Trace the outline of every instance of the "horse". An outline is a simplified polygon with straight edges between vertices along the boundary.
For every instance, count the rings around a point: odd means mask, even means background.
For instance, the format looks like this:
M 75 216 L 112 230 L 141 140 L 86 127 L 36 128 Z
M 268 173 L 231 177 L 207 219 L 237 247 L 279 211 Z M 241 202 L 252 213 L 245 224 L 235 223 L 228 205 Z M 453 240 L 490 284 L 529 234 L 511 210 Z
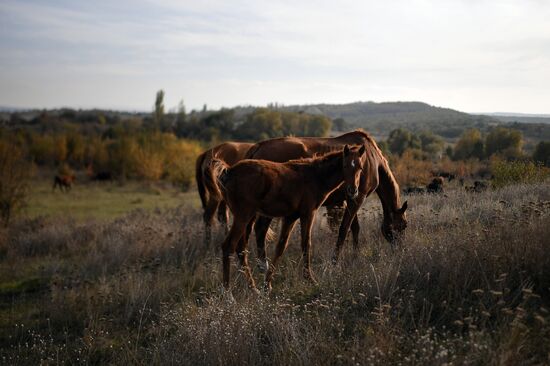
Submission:
M 245 154 L 253 144 L 251 143 L 225 142 L 210 149 L 204 152 L 197 157 L 195 167 L 195 177 L 200 198 L 203 209 L 203 220 L 205 227 L 205 243 L 209 244 L 211 240 L 211 229 L 216 210 L 218 214 L 218 220 L 227 231 L 228 216 L 227 207 L 219 190 L 213 179 L 211 170 L 212 166 L 211 161 L 215 157 L 224 161 L 231 166 L 243 159 Z
M 356 214 L 364 201 L 375 190 L 383 206 L 383 223 L 381 229 L 386 240 L 395 245 L 407 225 L 406 215 L 407 201 L 401 206 L 400 190 L 386 159 L 372 137 L 363 130 L 356 130 L 331 138 L 299 137 L 291 137 L 277 138 L 263 141 L 256 144 L 249 149 L 245 157 L 247 159 L 262 159 L 277 162 L 283 162 L 293 159 L 309 157 L 342 148 L 345 144 L 366 146 L 367 156 L 366 168 L 362 171 L 358 197 L 352 200 L 348 198 L 345 200 L 347 204 L 339 229 L 337 241 L 332 258 L 333 263 L 337 262 L 342 246 L 351 227 L 355 248 L 358 248 L 359 234 L 360 229 Z M 259 217 L 255 225 L 255 230 L 258 252 L 259 270 L 266 270 L 268 266 L 265 250 L 265 239 L 272 219 L 268 217 Z M 336 191 L 324 202 L 328 209 L 343 205 L 346 197 L 345 192 Z
M 70 174 L 72 175 L 57 175 L 54 177 L 54 181 L 52 189 L 52 192 L 55 191 L 56 187 L 61 191 L 69 192 L 71 189 L 73 184 L 76 179 L 75 175 Z
M 287 247 L 289 236 L 297 220 L 300 218 L 304 277 L 315 283 L 311 268 L 310 252 L 312 225 L 317 211 L 328 195 L 342 185 L 350 198 L 355 198 L 359 193 L 358 185 L 365 160 L 365 146 L 351 149 L 346 144 L 343 149 L 323 156 L 289 161 L 285 163 L 280 163 L 263 160 L 243 160 L 231 167 L 222 160 L 213 159 L 213 174 L 226 202 L 233 214 L 233 224 L 226 238 L 222 243 L 223 275 L 223 288 L 229 290 L 230 274 L 230 256 L 236 251 L 250 288 L 257 290 L 248 264 L 247 253 L 248 238 L 258 214 L 270 217 L 283 217 L 283 224 L 275 253 L 265 278 L 265 290 L 271 290 L 271 282 L 278 262 Z

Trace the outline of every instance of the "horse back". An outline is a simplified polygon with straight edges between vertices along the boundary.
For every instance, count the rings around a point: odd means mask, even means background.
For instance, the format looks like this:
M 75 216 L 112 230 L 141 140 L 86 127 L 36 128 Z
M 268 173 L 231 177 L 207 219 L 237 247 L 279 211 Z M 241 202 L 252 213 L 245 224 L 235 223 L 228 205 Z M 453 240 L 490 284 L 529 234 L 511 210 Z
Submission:
M 309 151 L 305 143 L 300 138 L 290 137 L 285 138 L 281 138 L 263 141 L 254 145 L 254 146 L 249 149 L 246 155 L 246 159 L 256 159 L 282 163 L 290 160 L 313 156 L 313 152 Z

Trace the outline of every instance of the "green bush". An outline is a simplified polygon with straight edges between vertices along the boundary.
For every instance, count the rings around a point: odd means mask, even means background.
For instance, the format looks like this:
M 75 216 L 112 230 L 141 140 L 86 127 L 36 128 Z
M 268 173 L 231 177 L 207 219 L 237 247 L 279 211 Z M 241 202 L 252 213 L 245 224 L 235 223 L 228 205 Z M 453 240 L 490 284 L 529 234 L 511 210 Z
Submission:
M 501 187 L 512 184 L 521 183 L 533 183 L 545 181 L 550 175 L 550 170 L 542 165 L 531 161 L 506 161 L 498 159 L 493 159 L 491 163 L 491 169 L 493 176 L 492 180 L 495 187 Z

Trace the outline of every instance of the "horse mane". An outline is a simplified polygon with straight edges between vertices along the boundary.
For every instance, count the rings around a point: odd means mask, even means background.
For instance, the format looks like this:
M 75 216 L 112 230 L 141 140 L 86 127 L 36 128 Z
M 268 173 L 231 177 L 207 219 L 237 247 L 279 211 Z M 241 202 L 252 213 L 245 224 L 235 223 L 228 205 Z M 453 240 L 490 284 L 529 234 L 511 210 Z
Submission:
M 295 165 L 309 165 L 317 163 L 322 163 L 331 160 L 343 153 L 341 146 L 339 149 L 333 148 L 330 152 L 325 154 L 321 153 L 316 153 L 311 157 L 289 160 L 288 163 Z

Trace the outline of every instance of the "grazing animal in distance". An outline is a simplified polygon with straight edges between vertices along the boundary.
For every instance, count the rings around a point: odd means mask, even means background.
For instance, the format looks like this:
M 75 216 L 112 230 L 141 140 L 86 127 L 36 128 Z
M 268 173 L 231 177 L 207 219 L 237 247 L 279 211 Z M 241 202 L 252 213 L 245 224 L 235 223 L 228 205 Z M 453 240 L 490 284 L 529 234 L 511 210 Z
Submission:
M 382 204 L 383 212 L 382 235 L 394 246 L 407 225 L 406 215 L 407 201 L 401 206 L 400 190 L 386 159 L 372 137 L 364 131 L 356 130 L 331 138 L 303 137 L 287 137 L 265 140 L 256 144 L 250 148 L 246 155 L 246 159 L 262 159 L 277 162 L 284 162 L 294 159 L 311 157 L 317 154 L 321 154 L 340 149 L 345 145 L 366 145 L 366 159 L 365 168 L 362 172 L 359 187 L 359 194 L 355 199 L 351 199 L 341 192 L 336 191 L 324 202 L 331 207 L 342 206 L 346 201 L 346 208 L 339 228 L 337 240 L 333 256 L 333 263 L 337 262 L 341 248 L 351 227 L 354 243 L 354 247 L 358 248 L 359 233 L 360 229 L 357 217 L 357 213 L 363 202 L 372 192 L 376 192 Z M 254 227 L 256 236 L 260 269 L 268 267 L 265 250 L 265 240 L 272 218 L 259 216 Z
M 432 181 L 426 187 L 426 192 L 429 193 L 442 193 L 443 191 L 443 182 L 444 184 L 443 178 L 439 177 L 436 177 L 432 179 Z
M 205 235 L 204 240 L 207 245 L 211 240 L 211 234 L 214 217 L 217 210 L 218 216 L 218 220 L 227 232 L 228 214 L 227 207 L 212 175 L 212 166 L 211 162 L 215 158 L 222 160 L 230 166 L 243 159 L 247 151 L 254 144 L 250 143 L 230 142 L 225 142 L 210 149 L 204 152 L 197 157 L 195 168 L 195 178 L 204 213 L 203 214 L 203 220 L 205 228 Z
M 289 161 L 285 163 L 279 163 L 263 160 L 243 160 L 232 167 L 218 159 L 213 159 L 213 173 L 225 200 L 233 213 L 233 223 L 229 232 L 222 244 L 223 274 L 223 284 L 225 289 L 229 289 L 230 275 L 230 256 L 236 251 L 250 288 L 257 289 L 248 265 L 247 252 L 248 238 L 258 214 L 270 217 L 283 217 L 283 224 L 272 263 L 266 273 L 265 288 L 269 291 L 275 269 L 288 244 L 288 238 L 297 220 L 300 219 L 304 277 L 315 282 L 311 269 L 310 259 L 311 233 L 313 223 L 317 210 L 330 193 L 342 186 L 348 196 L 353 199 L 359 195 L 359 183 L 365 160 L 365 147 L 350 149 L 346 144 L 343 149 L 323 156 Z
M 71 174 L 72 175 L 57 175 L 54 177 L 54 181 L 52 189 L 53 192 L 57 188 L 62 192 L 64 191 L 68 193 L 71 190 L 72 186 L 76 179 L 75 175 Z

